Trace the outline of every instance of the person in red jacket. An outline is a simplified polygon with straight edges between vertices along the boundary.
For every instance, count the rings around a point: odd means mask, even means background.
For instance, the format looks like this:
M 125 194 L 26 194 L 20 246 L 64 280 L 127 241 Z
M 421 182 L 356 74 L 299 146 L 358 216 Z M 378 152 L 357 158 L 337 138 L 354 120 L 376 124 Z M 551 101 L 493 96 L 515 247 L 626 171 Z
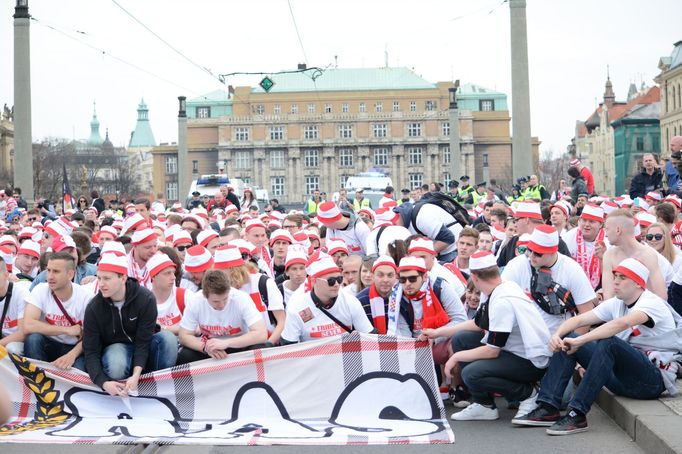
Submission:
M 581 161 L 577 159 L 572 159 L 569 164 L 571 167 L 575 167 L 579 170 L 580 174 L 585 180 L 587 186 L 588 194 L 594 194 L 594 178 L 592 173 L 589 168 L 585 167 L 581 162 Z

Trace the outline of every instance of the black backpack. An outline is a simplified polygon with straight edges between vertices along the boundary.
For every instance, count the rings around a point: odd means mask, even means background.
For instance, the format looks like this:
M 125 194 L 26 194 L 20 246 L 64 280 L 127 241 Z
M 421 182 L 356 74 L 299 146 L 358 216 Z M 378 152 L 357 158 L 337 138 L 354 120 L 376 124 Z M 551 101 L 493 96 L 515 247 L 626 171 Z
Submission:
M 440 192 L 430 192 L 423 195 L 414 205 L 411 216 L 411 225 L 417 233 L 424 236 L 424 234 L 417 228 L 416 221 L 418 213 L 423 206 L 427 204 L 432 204 L 437 206 L 449 213 L 455 220 L 451 223 L 446 225 L 448 228 L 457 223 L 464 227 L 471 225 L 471 219 L 466 209 L 456 201 L 447 195 Z

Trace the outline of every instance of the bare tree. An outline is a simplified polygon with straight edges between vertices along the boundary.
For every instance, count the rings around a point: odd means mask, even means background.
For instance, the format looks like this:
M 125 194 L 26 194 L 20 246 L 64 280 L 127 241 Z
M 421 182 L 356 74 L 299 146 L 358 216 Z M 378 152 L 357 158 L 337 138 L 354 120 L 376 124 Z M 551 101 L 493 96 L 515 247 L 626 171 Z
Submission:
M 552 149 L 547 149 L 543 151 L 536 170 L 536 174 L 538 177 L 541 184 L 550 192 L 559 187 L 559 181 L 567 176 L 566 172 L 569 166 L 570 157 L 565 153 L 558 157 L 555 156 Z

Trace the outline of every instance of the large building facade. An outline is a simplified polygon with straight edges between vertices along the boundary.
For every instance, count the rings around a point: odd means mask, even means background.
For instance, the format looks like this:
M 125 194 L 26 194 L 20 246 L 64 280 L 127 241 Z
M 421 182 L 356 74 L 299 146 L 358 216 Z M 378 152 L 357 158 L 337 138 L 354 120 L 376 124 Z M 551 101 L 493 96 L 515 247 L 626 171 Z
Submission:
M 389 175 L 398 189 L 411 188 L 432 182 L 447 183 L 450 179 L 450 130 L 448 89 L 454 86 L 449 82 L 430 83 L 407 68 L 331 69 L 272 75 L 274 86 L 267 92 L 260 87 L 236 87 L 227 93 L 215 92 L 187 101 L 188 127 L 188 150 L 193 172 L 205 167 L 215 174 L 221 166 L 229 176 L 268 190 L 271 197 L 290 204 L 301 203 L 316 189 L 330 193 L 343 187 L 348 177 L 374 168 Z M 477 181 L 495 177 L 499 183 L 511 183 L 511 154 L 510 119 L 505 94 L 472 85 L 463 85 L 458 94 L 462 172 Z M 173 155 L 177 146 L 154 149 L 154 170 L 173 170 Z M 155 192 L 164 191 L 168 199 L 177 185 L 177 174 L 154 174 Z M 539 143 L 535 138 L 533 150 L 536 163 Z
M 674 48 L 671 55 L 660 59 L 658 67 L 661 72 L 655 80 L 659 85 L 661 89 L 661 113 L 660 117 L 661 139 L 661 145 L 664 155 L 670 155 L 670 140 L 673 136 L 682 135 L 682 40 L 674 44 Z

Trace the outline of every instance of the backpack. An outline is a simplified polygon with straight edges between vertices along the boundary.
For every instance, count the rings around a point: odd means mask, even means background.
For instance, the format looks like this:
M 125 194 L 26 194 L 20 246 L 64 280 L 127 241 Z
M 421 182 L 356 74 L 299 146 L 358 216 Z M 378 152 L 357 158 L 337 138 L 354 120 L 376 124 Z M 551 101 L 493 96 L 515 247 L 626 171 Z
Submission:
M 445 194 L 438 192 L 429 192 L 421 197 L 421 199 L 415 203 L 411 215 L 411 224 L 417 234 L 425 236 L 417 227 L 416 220 L 419 212 L 422 207 L 427 204 L 432 204 L 437 206 L 444 210 L 454 218 L 454 221 L 446 225 L 447 228 L 458 223 L 463 227 L 469 226 L 471 223 L 471 219 L 465 208 L 455 200 Z
M 261 297 L 261 300 L 267 309 L 269 306 L 269 300 L 267 288 L 267 282 L 270 277 L 264 274 L 259 275 L 258 287 L 258 291 Z M 272 312 L 268 310 L 268 314 L 271 324 L 276 326 L 277 322 Z

